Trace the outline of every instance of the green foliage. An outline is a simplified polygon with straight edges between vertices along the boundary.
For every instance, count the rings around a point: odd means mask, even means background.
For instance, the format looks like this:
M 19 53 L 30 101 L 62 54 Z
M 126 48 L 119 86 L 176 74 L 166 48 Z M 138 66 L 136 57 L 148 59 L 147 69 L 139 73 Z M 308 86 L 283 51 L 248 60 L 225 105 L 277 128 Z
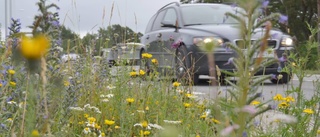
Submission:
M 80 59 L 67 62 L 59 62 L 57 66 L 51 63 L 52 59 L 42 59 L 36 67 L 41 70 L 39 74 L 26 71 L 24 61 L 13 67 L 10 55 L 10 48 L 6 48 L 4 54 L 0 54 L 0 106 L 0 136 L 114 136 L 118 137 L 138 136 L 142 137 L 153 136 L 167 137 L 176 136 L 201 136 L 214 137 L 229 136 L 240 137 L 245 135 L 252 136 L 286 136 L 311 137 L 316 136 L 319 128 L 319 107 L 318 103 L 320 99 L 320 86 L 319 81 L 315 82 L 315 95 L 310 99 L 304 98 L 302 88 L 303 79 L 306 74 L 304 70 L 309 59 L 309 55 L 316 44 L 311 38 L 306 44 L 306 56 L 291 54 L 289 63 L 283 71 L 293 71 L 299 79 L 299 87 L 289 87 L 284 96 L 279 95 L 275 96 L 274 101 L 268 100 L 260 103 L 261 93 L 257 90 L 262 81 L 271 76 L 253 76 L 255 72 L 273 62 L 275 58 L 256 60 L 252 60 L 254 54 L 258 49 L 263 53 L 266 49 L 261 49 L 260 43 L 269 38 L 268 32 L 271 28 L 271 24 L 267 20 L 266 33 L 257 43 L 251 43 L 251 36 L 255 20 L 258 16 L 251 12 L 260 5 L 254 0 L 242 0 L 240 6 L 246 10 L 242 13 L 249 17 L 248 22 L 244 21 L 235 14 L 228 13 L 229 17 L 233 17 L 240 22 L 244 44 L 243 48 L 232 45 L 228 45 L 240 55 L 234 60 L 237 70 L 231 74 L 239 78 L 237 83 L 228 82 L 231 86 L 227 91 L 231 93 L 231 97 L 222 97 L 218 95 L 216 99 L 197 98 L 193 87 L 183 86 L 170 80 L 159 80 L 157 71 L 147 73 L 145 69 L 134 69 L 135 66 L 129 66 L 119 63 L 118 67 L 109 68 L 108 64 L 104 62 L 104 58 L 98 57 L 92 57 L 92 54 L 83 54 Z M 100 34 L 89 34 L 83 38 L 82 42 L 74 43 L 74 47 L 80 47 L 87 42 L 89 46 L 94 47 L 98 44 L 89 42 L 100 40 L 99 46 L 109 41 L 102 41 L 108 37 L 111 43 L 123 42 L 135 35 L 123 36 L 127 34 L 116 33 L 111 31 L 100 29 Z M 69 42 L 79 37 L 67 28 L 62 28 L 64 38 Z M 142 62 L 151 62 L 151 70 L 157 70 L 158 65 L 151 55 L 142 59 Z M 262 120 L 256 124 L 256 119 L 268 112 L 272 114 L 264 117 L 273 121 L 264 124 Z M 269 103 L 275 105 L 272 111 L 268 111 L 271 107 Z M 274 115 L 278 115 L 282 115 L 276 119 L 271 119 Z M 311 35 L 315 35 L 315 31 L 311 28 Z M 278 14 L 272 14 L 269 18 L 278 16 Z M 248 4 L 253 8 L 247 8 Z M 60 60 L 56 56 L 54 60 Z
M 98 55 L 99 51 L 101 51 L 102 48 L 110 48 L 118 43 L 135 42 L 139 43 L 140 41 L 140 39 L 139 39 L 142 35 L 143 34 L 139 32 L 137 33 L 133 31 L 133 30 L 128 27 L 124 27 L 118 24 L 116 24 L 114 25 L 108 26 L 107 29 L 103 28 L 99 28 L 99 29 L 97 34 L 91 34 L 87 33 L 82 40 L 82 43 L 88 51 L 90 51 L 95 52 L 92 54 Z

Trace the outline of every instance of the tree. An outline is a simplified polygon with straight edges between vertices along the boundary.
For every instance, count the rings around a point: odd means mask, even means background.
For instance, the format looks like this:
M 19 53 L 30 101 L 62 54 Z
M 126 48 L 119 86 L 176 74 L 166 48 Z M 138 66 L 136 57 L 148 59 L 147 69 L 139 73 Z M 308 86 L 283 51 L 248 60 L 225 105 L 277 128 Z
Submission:
M 78 35 L 70 29 L 65 27 L 66 26 L 61 26 L 61 34 L 62 44 L 62 48 L 65 50 L 67 50 L 68 46 L 72 49 L 73 48 L 77 45 L 79 44 L 77 43 L 80 38 L 79 35 Z
M 140 39 L 139 39 L 143 34 L 139 32 L 137 33 L 128 27 L 124 27 L 118 24 L 113 25 L 109 26 L 106 28 L 99 28 L 97 34 L 88 34 L 84 37 L 82 38 L 82 42 L 86 49 L 89 49 L 96 55 L 100 52 L 102 48 L 110 48 L 114 46 L 118 43 L 137 42 L 137 43 L 140 42 Z

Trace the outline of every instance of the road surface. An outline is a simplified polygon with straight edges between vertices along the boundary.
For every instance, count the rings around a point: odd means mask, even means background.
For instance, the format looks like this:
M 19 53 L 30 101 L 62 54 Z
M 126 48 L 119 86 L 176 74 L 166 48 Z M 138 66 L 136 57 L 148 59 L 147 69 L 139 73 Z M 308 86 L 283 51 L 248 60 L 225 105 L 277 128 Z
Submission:
M 289 84 L 272 84 L 271 82 L 267 81 L 266 81 L 259 87 L 258 91 L 262 93 L 262 101 L 272 99 L 274 95 L 278 93 L 284 95 L 287 90 L 292 90 L 292 88 L 295 88 L 299 86 L 299 82 L 297 77 L 295 75 L 292 80 L 291 80 Z M 231 95 L 225 90 L 233 87 L 224 85 L 218 86 L 210 86 L 208 82 L 207 83 L 208 79 L 202 79 L 198 84 L 192 87 L 193 90 L 195 94 L 200 97 L 205 99 L 214 98 L 217 96 L 218 92 L 222 92 L 218 95 L 227 97 Z M 317 89 L 316 86 L 320 84 L 320 75 L 311 75 L 313 76 L 305 77 L 302 84 L 302 89 L 303 93 L 306 98 L 306 99 L 310 99 L 315 93 Z

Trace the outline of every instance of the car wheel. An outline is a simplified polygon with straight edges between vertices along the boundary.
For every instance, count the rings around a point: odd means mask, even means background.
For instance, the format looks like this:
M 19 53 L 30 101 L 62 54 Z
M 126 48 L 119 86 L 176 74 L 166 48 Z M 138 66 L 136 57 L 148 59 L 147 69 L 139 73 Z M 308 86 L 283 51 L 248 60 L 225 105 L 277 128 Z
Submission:
M 280 79 L 278 79 L 279 74 L 277 75 L 276 78 L 271 79 L 270 81 L 274 84 L 288 84 L 286 83 L 290 82 L 291 78 L 292 78 L 292 74 L 290 72 L 290 74 L 283 72 L 284 73 L 280 73 L 282 76 L 282 78 Z
M 192 67 L 190 54 L 189 56 L 186 49 L 183 45 L 176 50 L 175 63 L 176 65 L 175 70 L 176 70 L 175 72 L 177 80 L 181 82 L 186 84 L 191 83 L 196 84 L 199 80 L 199 75 L 192 73 Z

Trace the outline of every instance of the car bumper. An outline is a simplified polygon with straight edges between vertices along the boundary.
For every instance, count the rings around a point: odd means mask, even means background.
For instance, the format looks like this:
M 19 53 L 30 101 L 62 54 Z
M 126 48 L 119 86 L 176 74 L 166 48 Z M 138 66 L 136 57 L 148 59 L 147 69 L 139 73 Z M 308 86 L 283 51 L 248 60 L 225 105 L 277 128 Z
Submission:
M 213 55 L 215 60 L 213 64 L 219 67 L 219 69 L 231 72 L 235 71 L 236 69 L 231 60 L 235 57 L 235 54 L 233 53 L 214 53 Z M 194 69 L 194 73 L 197 75 L 209 75 L 209 65 L 207 53 L 200 53 L 198 52 L 197 54 L 193 54 L 194 58 L 195 56 Z M 271 65 L 263 68 L 254 75 L 261 75 L 266 74 L 264 75 L 273 74 L 277 74 L 284 66 L 284 63 L 275 63 Z M 279 69 L 280 66 L 280 70 Z

